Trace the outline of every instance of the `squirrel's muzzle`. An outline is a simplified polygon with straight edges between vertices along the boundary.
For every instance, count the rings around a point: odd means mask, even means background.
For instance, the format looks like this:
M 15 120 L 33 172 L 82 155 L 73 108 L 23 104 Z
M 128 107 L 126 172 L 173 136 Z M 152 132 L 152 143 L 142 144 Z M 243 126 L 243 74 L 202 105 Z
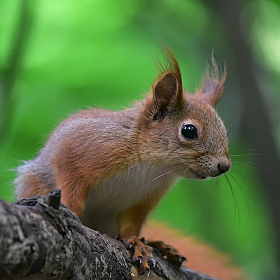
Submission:
M 232 165 L 231 160 L 227 157 L 223 157 L 225 158 L 221 158 L 219 161 L 218 166 L 218 172 L 219 172 L 218 176 L 230 170 L 230 169 Z

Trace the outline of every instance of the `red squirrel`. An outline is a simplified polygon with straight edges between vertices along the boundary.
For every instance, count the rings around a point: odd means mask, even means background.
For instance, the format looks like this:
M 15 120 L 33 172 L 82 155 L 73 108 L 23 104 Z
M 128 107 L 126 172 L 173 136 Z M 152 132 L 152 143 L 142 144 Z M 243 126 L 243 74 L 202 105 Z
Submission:
M 176 250 L 161 243 L 144 244 L 139 238 L 142 226 L 150 212 L 179 177 L 190 178 L 200 180 L 221 175 L 231 169 L 231 160 L 229 154 L 226 128 L 214 108 L 221 97 L 226 76 L 226 70 L 220 75 L 216 61 L 212 59 L 213 73 L 208 73 L 204 79 L 202 87 L 193 94 L 183 91 L 182 79 L 179 65 L 172 51 L 164 46 L 165 65 L 161 65 L 161 73 L 152 86 L 152 92 L 143 100 L 136 102 L 133 107 L 118 111 L 99 109 L 84 110 L 72 115 L 62 122 L 54 131 L 35 159 L 27 161 L 17 169 L 19 175 L 15 180 L 17 199 L 38 195 L 47 195 L 52 189 L 59 188 L 62 192 L 62 200 L 81 220 L 85 225 L 119 239 L 129 248 L 134 248 L 132 262 L 139 264 L 139 274 L 149 273 L 154 262 L 151 245 L 158 246 L 170 261 L 180 266 L 185 259 Z

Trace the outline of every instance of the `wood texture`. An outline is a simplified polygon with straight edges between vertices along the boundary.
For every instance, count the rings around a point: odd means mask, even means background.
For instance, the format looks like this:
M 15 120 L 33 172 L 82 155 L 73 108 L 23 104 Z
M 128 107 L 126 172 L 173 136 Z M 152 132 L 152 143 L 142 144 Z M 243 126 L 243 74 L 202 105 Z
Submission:
M 195 279 L 214 280 L 212 278 L 188 269 L 184 267 L 180 269 L 170 264 L 158 253 L 153 252 L 157 263 L 150 276 L 138 276 L 137 267 L 131 264 L 130 255 L 122 243 L 103 234 L 83 226 L 77 216 L 71 212 L 67 206 L 60 204 L 59 209 L 54 209 L 51 205 L 57 206 L 57 197 L 61 193 L 57 190 L 48 196 L 37 196 L 11 203 L 0 200 L 0 279 L 95 279 L 183 279 L 190 280 Z

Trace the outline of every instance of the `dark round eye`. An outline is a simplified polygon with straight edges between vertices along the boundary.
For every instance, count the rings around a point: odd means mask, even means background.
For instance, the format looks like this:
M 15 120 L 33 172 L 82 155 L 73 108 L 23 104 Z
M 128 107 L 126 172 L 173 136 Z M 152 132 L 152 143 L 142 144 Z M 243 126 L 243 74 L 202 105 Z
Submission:
M 197 129 L 194 125 L 190 124 L 186 124 L 182 126 L 181 132 L 183 136 L 187 139 L 189 139 L 193 140 L 198 138 L 198 134 Z

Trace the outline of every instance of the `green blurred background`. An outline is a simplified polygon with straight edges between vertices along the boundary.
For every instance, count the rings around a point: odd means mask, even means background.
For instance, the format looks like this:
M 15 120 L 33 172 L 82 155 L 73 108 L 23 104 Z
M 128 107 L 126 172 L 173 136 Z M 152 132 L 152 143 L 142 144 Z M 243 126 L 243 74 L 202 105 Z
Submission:
M 229 182 L 223 177 L 200 182 L 182 179 L 172 190 L 152 215 L 154 219 L 161 220 L 189 235 L 194 235 L 233 257 L 235 263 L 243 267 L 252 279 L 279 279 L 279 259 L 280 213 L 279 172 L 280 168 L 278 152 L 280 145 L 279 107 L 280 103 L 280 0 L 265 1 L 253 0 L 234 1 L 226 0 L 85 0 L 81 1 L 65 0 L 0 0 L 0 7 L 0 143 L 0 196 L 6 200 L 14 201 L 12 182 L 16 175 L 12 170 L 23 161 L 34 157 L 56 125 L 70 114 L 90 106 L 104 107 L 117 110 L 130 105 L 133 100 L 140 99 L 150 88 L 157 75 L 155 63 L 161 56 L 158 41 L 163 41 L 172 48 L 181 66 L 184 88 L 192 93 L 198 87 L 213 50 L 219 64 L 227 63 L 228 74 L 223 97 L 216 108 L 229 129 L 230 151 L 232 155 L 233 167 L 228 176 Z

